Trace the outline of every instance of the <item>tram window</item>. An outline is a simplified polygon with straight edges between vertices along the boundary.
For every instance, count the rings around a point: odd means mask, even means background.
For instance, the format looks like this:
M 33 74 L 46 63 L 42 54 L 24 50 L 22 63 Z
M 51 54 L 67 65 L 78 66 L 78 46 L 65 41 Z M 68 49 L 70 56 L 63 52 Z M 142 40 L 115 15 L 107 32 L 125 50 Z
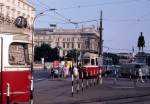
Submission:
M 94 59 L 91 59 L 91 65 L 95 65 Z
M 98 59 L 96 57 L 96 65 L 98 65 Z
M 84 61 L 84 65 L 86 65 L 90 63 L 90 59 L 87 58 L 87 59 L 82 60 Z
M 29 57 L 27 44 L 16 43 L 12 43 L 9 48 L 9 63 L 12 65 L 22 65 L 29 64 Z

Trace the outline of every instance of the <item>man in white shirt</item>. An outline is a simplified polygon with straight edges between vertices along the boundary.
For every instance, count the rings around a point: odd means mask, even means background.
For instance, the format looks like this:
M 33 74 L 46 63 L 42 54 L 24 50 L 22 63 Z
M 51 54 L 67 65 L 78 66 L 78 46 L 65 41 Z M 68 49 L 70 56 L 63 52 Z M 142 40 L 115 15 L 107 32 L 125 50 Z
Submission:
M 73 69 L 74 77 L 77 78 L 79 77 L 79 72 L 77 67 L 76 66 L 75 64 Z
M 142 83 L 144 83 L 144 81 L 142 77 L 143 75 L 142 70 L 143 69 L 139 68 L 138 73 L 139 73 L 139 77 Z

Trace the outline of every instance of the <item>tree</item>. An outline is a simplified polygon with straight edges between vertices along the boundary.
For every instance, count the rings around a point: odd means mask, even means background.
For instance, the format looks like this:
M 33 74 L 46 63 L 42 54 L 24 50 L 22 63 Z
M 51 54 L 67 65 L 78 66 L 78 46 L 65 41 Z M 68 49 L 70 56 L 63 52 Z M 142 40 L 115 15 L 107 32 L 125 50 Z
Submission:
M 52 49 L 51 48 L 48 44 L 43 44 L 39 47 L 36 46 L 35 48 L 34 55 L 34 60 L 37 61 L 41 61 L 41 58 L 44 58 L 46 62 L 47 61 L 50 61 L 50 57 L 49 56 L 51 52 Z
M 40 46 L 35 46 L 34 57 L 34 61 L 41 61 L 41 57 L 42 58 L 46 59 L 44 60 L 50 62 L 55 60 L 59 60 L 59 51 L 57 47 L 53 48 L 52 48 L 47 44 L 43 44 Z
M 141 49 L 142 47 L 142 53 L 143 51 L 144 46 L 145 48 L 145 42 L 144 37 L 142 31 L 141 34 L 138 39 L 138 43 L 137 46 L 139 49 L 139 53 Z
M 103 53 L 103 57 L 105 58 L 109 58 L 112 59 L 112 64 L 114 65 L 118 65 L 119 63 L 119 56 L 113 53 Z M 107 62 L 106 64 L 108 64 Z
M 80 52 L 78 50 L 74 49 L 72 51 L 71 49 L 65 57 L 68 59 L 66 60 L 74 60 L 76 62 L 77 61 L 80 54 Z

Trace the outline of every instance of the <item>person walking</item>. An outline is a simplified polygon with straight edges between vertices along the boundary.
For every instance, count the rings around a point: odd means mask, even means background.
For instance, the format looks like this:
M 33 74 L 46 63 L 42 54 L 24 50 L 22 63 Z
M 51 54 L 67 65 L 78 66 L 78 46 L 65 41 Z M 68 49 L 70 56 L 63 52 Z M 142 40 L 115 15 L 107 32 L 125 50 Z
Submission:
M 78 78 L 79 76 L 79 71 L 76 65 L 74 65 L 73 72 L 75 78 Z
M 63 69 L 64 73 L 64 78 L 67 78 L 69 74 L 69 69 L 66 64 Z
M 138 73 L 138 69 L 141 67 L 139 65 L 135 65 L 134 69 L 133 76 L 134 87 L 137 87 L 138 77 L 139 76 Z
M 51 77 L 53 80 L 54 76 L 54 69 L 52 67 L 51 72 Z
M 144 83 L 142 70 L 140 67 L 138 71 L 140 81 L 143 83 Z

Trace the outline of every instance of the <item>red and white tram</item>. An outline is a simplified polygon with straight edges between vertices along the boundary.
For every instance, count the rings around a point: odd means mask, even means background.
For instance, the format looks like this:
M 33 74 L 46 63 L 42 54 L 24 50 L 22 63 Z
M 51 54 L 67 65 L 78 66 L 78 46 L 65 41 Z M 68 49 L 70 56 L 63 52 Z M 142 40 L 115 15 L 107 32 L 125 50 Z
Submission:
M 92 53 L 85 53 L 82 58 L 83 68 L 82 68 L 84 76 L 84 78 L 94 78 L 99 76 L 99 75 L 104 73 L 104 68 L 102 66 L 98 65 L 98 58 L 99 60 L 98 54 Z
M 31 93 L 31 86 L 33 81 L 31 80 L 32 78 L 31 70 L 29 63 L 30 63 L 29 60 L 28 41 L 24 41 L 23 42 L 24 38 L 22 35 L 20 39 L 20 37 L 16 35 L 8 34 L 4 33 L 6 34 L 0 34 L 0 73 L 0 104 L 11 104 L 23 102 L 28 102 L 30 101 Z

